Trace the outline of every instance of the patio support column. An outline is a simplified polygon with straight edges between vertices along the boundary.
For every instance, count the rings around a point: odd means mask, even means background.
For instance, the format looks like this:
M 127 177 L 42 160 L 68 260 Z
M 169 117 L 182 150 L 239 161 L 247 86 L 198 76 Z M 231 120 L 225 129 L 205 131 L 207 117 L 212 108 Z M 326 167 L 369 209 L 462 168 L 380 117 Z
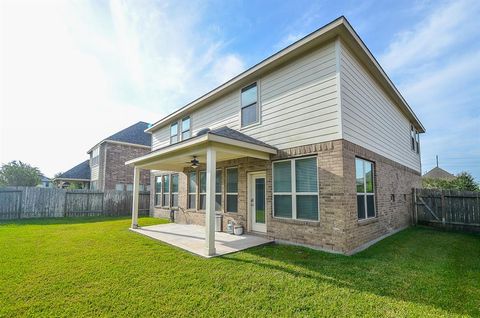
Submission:
M 215 195 L 216 173 L 216 150 L 211 146 L 207 146 L 206 163 L 206 210 L 205 219 L 206 239 L 205 243 L 206 253 L 209 256 L 215 255 Z
M 138 228 L 138 219 L 139 199 L 139 188 L 140 170 L 141 169 L 136 166 L 134 168 L 133 195 L 132 208 L 132 221 L 131 228 L 136 229 L 134 228 Z

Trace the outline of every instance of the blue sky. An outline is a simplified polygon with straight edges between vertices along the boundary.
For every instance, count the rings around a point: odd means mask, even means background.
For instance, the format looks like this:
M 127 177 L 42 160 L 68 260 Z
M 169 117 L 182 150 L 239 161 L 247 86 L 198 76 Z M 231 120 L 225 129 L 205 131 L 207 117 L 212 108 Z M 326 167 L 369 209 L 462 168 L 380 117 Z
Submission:
M 48 175 L 65 170 L 86 158 L 86 151 L 101 139 L 138 120 L 153 122 L 305 35 L 315 30 L 341 15 L 345 15 L 405 97 L 428 131 L 422 138 L 422 159 L 424 172 L 434 166 L 436 153 L 440 158 L 440 165 L 451 172 L 470 171 L 480 182 L 480 2 L 470 0 L 448 1 L 245 1 L 48 1 L 8 0 L 1 3 L 0 74 L 1 113 L 0 126 L 0 162 L 18 159 L 37 165 Z

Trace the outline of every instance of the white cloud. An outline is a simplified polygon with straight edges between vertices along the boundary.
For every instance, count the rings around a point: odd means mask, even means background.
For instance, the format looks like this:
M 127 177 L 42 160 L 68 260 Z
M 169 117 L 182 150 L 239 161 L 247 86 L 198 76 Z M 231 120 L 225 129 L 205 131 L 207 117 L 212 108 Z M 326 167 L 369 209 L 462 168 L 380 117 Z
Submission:
M 231 79 L 240 73 L 245 70 L 245 66 L 241 58 L 233 54 L 229 54 L 217 60 L 214 65 L 211 73 L 213 78 L 218 79 L 222 82 L 225 82 Z
M 473 0 L 461 0 L 449 2 L 442 6 L 438 6 L 435 10 L 420 23 L 405 31 L 398 33 L 386 52 L 380 58 L 381 63 L 388 72 L 403 72 L 402 68 L 406 66 L 411 68 L 413 60 L 418 67 L 427 65 L 434 59 L 444 54 L 446 50 L 450 50 L 467 41 L 476 41 L 471 36 L 472 31 L 478 30 L 478 15 L 480 6 L 480 2 Z
M 435 155 L 440 155 L 444 166 L 454 173 L 469 169 L 480 178 L 480 166 L 478 162 L 478 144 L 480 144 L 480 115 L 477 110 L 480 99 L 480 44 L 477 40 L 480 36 L 480 26 L 477 21 L 480 10 L 480 2 L 462 0 L 447 3 L 435 9 L 421 22 L 403 31 L 393 40 L 385 54 L 379 59 L 387 71 L 399 85 L 400 89 L 427 129 L 427 133 L 422 138 L 422 157 L 424 171 L 433 168 Z
M 38 1 L 1 1 L 0 66 L 0 163 L 16 159 L 28 162 L 41 168 L 43 172 L 50 176 L 59 171 L 64 171 L 86 158 L 86 151 L 103 138 L 140 120 L 153 122 L 244 69 L 244 65 L 240 57 L 225 51 L 225 44 L 219 34 L 205 32 L 200 26 L 203 8 L 201 4 L 190 2 L 173 6 L 166 3 L 128 1 L 113 1 L 109 3 L 93 1 L 72 2 L 58 1 L 39 2 Z

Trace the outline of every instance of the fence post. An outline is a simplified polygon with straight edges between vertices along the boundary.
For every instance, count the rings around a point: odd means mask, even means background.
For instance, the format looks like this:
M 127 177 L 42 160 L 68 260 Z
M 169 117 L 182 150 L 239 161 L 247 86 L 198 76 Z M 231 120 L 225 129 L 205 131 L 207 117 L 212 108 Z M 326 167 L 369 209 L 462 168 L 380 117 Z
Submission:
M 445 229 L 446 226 L 446 213 L 445 194 L 445 190 L 441 190 L 441 202 L 442 220 L 442 224 Z
M 64 217 L 67 217 L 67 203 L 68 191 L 63 192 L 65 193 L 64 205 L 63 214 L 64 212 Z
M 24 206 L 23 201 L 24 198 L 23 191 L 23 189 L 20 193 L 19 207 L 18 218 L 21 219 L 22 217 L 23 210 Z
M 415 227 L 418 223 L 418 216 L 417 193 L 417 189 L 415 188 L 414 187 L 412 192 L 413 194 L 412 202 L 413 200 L 413 211 L 414 217 L 413 215 L 413 220 Z

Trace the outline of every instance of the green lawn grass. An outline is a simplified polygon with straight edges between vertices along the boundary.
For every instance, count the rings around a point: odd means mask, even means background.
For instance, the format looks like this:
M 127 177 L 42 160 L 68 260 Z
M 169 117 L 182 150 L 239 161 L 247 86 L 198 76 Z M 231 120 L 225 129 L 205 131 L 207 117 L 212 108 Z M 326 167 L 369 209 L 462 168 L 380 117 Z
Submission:
M 480 316 L 480 236 L 442 232 L 421 228 L 408 229 L 384 240 L 365 251 L 350 257 L 330 254 L 292 246 L 270 245 L 212 259 L 204 259 L 128 230 L 130 219 L 91 219 L 76 219 L 27 220 L 0 224 L 0 316 L 63 316 L 67 317 L 90 316 L 160 317 L 181 316 L 232 316 L 241 317 L 340 316 L 397 317 Z M 155 224 L 163 221 L 150 218 L 141 218 L 140 225 Z

